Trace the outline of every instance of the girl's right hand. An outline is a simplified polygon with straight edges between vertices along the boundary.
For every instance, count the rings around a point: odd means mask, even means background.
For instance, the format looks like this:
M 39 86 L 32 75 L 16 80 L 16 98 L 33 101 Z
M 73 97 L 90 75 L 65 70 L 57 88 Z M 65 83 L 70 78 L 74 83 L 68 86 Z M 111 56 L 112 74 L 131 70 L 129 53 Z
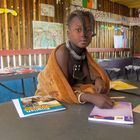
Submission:
M 108 96 L 101 94 L 93 94 L 93 99 L 92 97 L 91 102 L 100 108 L 112 108 L 114 105 L 114 101 L 109 98 Z
M 83 98 L 83 101 L 92 103 L 93 104 L 94 104 L 100 108 L 108 108 L 108 109 L 113 107 L 114 105 L 114 101 L 110 99 L 107 95 L 103 94 L 95 93 L 93 94 L 84 94 L 82 98 Z

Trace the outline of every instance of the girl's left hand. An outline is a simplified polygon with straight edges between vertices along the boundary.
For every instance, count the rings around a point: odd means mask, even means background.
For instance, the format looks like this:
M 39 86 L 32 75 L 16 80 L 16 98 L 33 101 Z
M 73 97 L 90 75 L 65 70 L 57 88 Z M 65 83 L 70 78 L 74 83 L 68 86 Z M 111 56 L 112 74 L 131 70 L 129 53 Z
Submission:
M 97 78 L 95 81 L 95 88 L 97 93 L 103 94 L 107 93 L 107 89 L 105 85 L 105 83 L 101 78 Z

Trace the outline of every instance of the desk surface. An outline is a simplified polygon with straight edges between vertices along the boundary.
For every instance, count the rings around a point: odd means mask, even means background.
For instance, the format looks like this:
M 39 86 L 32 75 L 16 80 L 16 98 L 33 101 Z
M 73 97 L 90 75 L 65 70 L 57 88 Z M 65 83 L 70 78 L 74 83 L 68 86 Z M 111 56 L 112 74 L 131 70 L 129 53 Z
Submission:
M 134 113 L 134 118 L 135 124 L 133 125 L 127 125 L 107 123 L 102 123 L 92 122 L 88 121 L 88 116 L 91 111 L 93 107 L 94 106 L 90 104 L 80 105 L 71 105 L 65 104 L 66 108 L 67 108 L 65 111 L 55 112 L 47 114 L 37 115 L 39 116 L 33 116 L 25 118 L 20 119 L 13 104 L 10 102 L 11 103 L 1 104 L 0 107 L 0 139 L 5 140 L 39 140 L 37 139 L 46 140 L 100 140 L 130 140 L 134 139 L 135 140 L 139 140 L 140 136 L 140 114 L 136 113 Z M 133 106 L 134 107 L 139 104 L 140 104 L 140 97 L 132 95 L 125 94 L 121 94 L 121 96 L 126 96 L 125 101 L 129 101 L 132 102 Z M 120 95 L 120 94 L 113 92 L 113 95 Z

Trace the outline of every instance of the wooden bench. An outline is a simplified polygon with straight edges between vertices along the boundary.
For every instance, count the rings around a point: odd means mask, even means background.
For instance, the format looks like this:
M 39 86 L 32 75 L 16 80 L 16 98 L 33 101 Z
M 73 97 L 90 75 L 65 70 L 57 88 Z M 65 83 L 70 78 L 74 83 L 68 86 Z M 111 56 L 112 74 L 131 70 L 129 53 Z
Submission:
M 22 50 L 1 50 L 0 53 L 0 68 L 2 69 L 6 67 L 11 67 L 22 66 L 26 66 L 37 65 L 41 66 L 46 64 L 47 63 L 48 55 L 51 53 L 52 49 L 26 49 Z
M 105 59 L 120 58 L 124 58 L 132 56 L 131 55 L 130 48 L 88 48 L 88 51 L 93 54 L 91 55 L 96 59 Z
M 48 58 L 49 55 L 53 49 L 24 49 L 22 50 L 1 50 L 0 53 L 0 68 L 2 69 L 6 67 L 26 66 L 35 65 L 42 66 L 46 65 Z M 92 55 L 93 57 L 98 59 L 111 58 L 111 57 L 113 58 L 118 56 L 119 57 L 129 57 L 130 55 L 130 49 L 126 48 L 121 48 L 117 49 L 113 48 L 88 48 L 88 50 Z

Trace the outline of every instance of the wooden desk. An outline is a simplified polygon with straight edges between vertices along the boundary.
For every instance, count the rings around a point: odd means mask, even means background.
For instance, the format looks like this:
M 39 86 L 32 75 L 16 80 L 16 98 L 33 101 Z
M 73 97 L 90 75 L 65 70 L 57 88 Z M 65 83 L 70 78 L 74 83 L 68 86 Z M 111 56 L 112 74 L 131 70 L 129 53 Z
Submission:
M 140 114 L 136 113 L 134 113 L 134 120 L 135 124 L 133 125 L 122 125 L 107 123 L 102 123 L 92 122 L 88 121 L 88 116 L 91 111 L 93 107 L 94 106 L 90 104 L 80 105 L 71 105 L 65 104 L 65 105 L 67 109 L 64 111 L 57 112 L 24 118 L 20 119 L 13 104 L 10 101 L 9 103 L 3 104 L 0 105 L 0 136 L 1 140 L 39 140 L 37 139 L 46 140 L 125 140 L 123 139 L 130 140 L 139 140 L 140 136 L 139 137 L 140 129 Z M 123 100 L 132 102 L 133 106 L 134 107 L 139 104 L 140 104 L 140 97 L 128 94 L 119 94 L 115 92 L 111 92 L 115 96 L 123 96 L 127 97 Z

